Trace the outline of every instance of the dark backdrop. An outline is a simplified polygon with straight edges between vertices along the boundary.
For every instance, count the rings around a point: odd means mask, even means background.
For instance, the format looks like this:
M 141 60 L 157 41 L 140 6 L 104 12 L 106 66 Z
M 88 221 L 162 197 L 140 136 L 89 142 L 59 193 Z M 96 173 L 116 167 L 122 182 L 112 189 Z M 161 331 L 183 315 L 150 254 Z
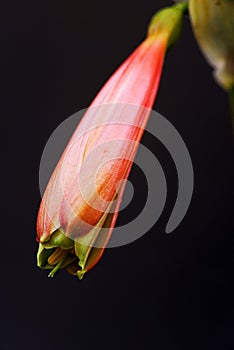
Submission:
M 35 220 L 40 200 L 38 177 L 40 157 L 46 142 L 53 130 L 66 118 L 80 109 L 87 107 L 104 82 L 114 70 L 132 51 L 143 40 L 148 22 L 156 10 L 171 2 L 167 1 L 69 1 L 6 1 L 0 12 L 1 78 L 1 146 L 2 154 L 1 179 L 1 307 L 0 350 L 29 349 L 60 350 L 71 349 L 215 349 L 234 350 L 233 327 L 233 263 L 234 243 L 232 235 L 233 229 L 233 192 L 232 143 L 227 95 L 214 83 L 210 68 L 204 60 L 194 40 L 187 18 L 181 38 L 168 54 L 155 109 L 173 123 L 183 138 L 190 152 L 194 167 L 195 185 L 192 203 L 184 220 L 172 234 L 166 236 L 164 229 L 174 203 L 176 192 L 176 173 L 171 159 L 162 145 L 146 135 L 143 141 L 149 145 L 163 165 L 169 185 L 167 205 L 159 221 L 149 233 L 137 241 L 127 246 L 107 250 L 99 264 L 81 282 L 61 271 L 52 279 L 47 279 L 47 273 L 36 268 Z M 136 207 L 145 196 L 141 191 L 143 178 L 135 167 L 130 179 L 136 186 Z M 134 206 L 130 206 L 129 215 L 134 212 Z M 125 220 L 126 212 L 119 220 Z

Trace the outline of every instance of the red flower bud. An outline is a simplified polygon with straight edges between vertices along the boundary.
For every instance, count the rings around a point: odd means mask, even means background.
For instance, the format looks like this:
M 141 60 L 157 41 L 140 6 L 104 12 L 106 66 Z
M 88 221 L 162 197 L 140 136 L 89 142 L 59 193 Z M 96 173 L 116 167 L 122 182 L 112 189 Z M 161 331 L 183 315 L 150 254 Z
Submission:
M 103 253 L 116 221 L 119 207 L 126 182 L 122 181 L 117 198 L 116 188 L 120 181 L 128 177 L 135 154 L 150 113 L 150 109 L 154 103 L 159 84 L 165 53 L 168 46 L 174 40 L 180 26 L 184 5 L 176 5 L 158 13 L 150 24 L 148 36 L 144 41 L 119 68 L 106 83 L 92 103 L 79 124 L 64 151 L 49 181 L 40 206 L 37 222 L 37 237 L 40 244 L 38 255 L 38 265 L 43 268 L 51 269 L 50 277 L 60 268 L 67 267 L 68 272 L 76 275 L 81 279 L 86 271 L 90 270 L 98 261 Z M 134 104 L 136 108 L 129 113 L 129 104 Z M 105 158 L 112 161 L 105 162 Z

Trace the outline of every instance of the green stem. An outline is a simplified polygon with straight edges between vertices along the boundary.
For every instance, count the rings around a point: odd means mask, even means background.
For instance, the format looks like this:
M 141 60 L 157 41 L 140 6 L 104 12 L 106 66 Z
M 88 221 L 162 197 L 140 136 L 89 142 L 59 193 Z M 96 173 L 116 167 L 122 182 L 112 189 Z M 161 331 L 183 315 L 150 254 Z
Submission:
M 49 274 L 48 277 L 54 277 L 54 274 L 58 271 L 65 261 L 65 259 L 66 259 L 69 252 L 68 251 L 66 255 L 65 253 L 65 255 L 53 269 Z
M 180 34 L 182 28 L 183 16 L 188 7 L 187 3 L 178 3 L 168 7 L 163 8 L 155 13 L 150 22 L 148 28 L 148 36 L 156 37 L 157 38 L 162 37 L 167 43 L 167 49 L 176 42 Z
M 230 102 L 231 116 L 232 131 L 233 139 L 234 142 L 234 85 L 229 91 L 229 100 Z

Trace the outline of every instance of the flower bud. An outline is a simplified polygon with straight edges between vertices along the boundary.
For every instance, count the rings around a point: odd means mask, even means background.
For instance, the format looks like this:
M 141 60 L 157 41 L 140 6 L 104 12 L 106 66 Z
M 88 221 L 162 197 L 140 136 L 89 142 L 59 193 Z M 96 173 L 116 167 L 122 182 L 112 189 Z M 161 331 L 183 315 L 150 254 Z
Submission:
M 53 277 L 57 270 L 65 267 L 68 272 L 82 279 L 85 273 L 94 267 L 101 257 L 115 225 L 124 188 L 124 181 L 116 200 L 116 191 L 117 185 L 128 177 L 137 148 L 141 138 L 157 93 L 166 51 L 168 47 L 176 38 L 180 29 L 184 5 L 176 5 L 171 9 L 165 9 L 155 16 L 150 25 L 147 37 L 110 78 L 95 98 L 90 107 L 98 107 L 88 109 L 75 131 L 64 151 L 49 181 L 39 209 L 37 221 L 37 239 L 40 243 L 37 258 L 38 267 L 51 270 L 49 276 Z M 130 114 L 125 107 L 120 109 L 119 104 L 126 107 L 127 104 L 134 104 L 137 108 Z M 99 147 L 117 139 L 116 147 Z M 103 113 L 103 106 L 108 104 L 112 106 L 107 113 Z M 111 161 L 103 165 L 104 156 L 110 156 Z M 95 173 L 95 186 L 93 186 L 92 177 Z M 86 162 L 90 155 L 92 162 Z M 100 201 L 100 197 L 105 200 Z
M 189 0 L 189 11 L 194 32 L 201 49 L 208 60 L 215 70 L 214 74 L 217 81 L 225 90 L 230 90 L 234 84 L 234 0 Z

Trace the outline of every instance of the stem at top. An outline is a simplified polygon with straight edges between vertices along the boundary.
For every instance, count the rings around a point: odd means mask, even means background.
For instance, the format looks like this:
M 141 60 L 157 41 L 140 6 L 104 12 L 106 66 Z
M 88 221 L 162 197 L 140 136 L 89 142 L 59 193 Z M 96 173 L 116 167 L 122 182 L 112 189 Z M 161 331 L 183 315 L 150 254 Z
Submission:
M 178 3 L 174 5 L 169 7 L 166 7 L 158 11 L 152 18 L 149 24 L 148 29 L 148 36 L 157 37 L 155 38 L 162 37 L 167 43 L 167 49 L 176 42 L 180 34 L 182 27 L 183 14 L 188 8 L 188 3 Z
M 234 140 L 234 85 L 229 91 L 229 99 L 230 103 L 231 115 L 231 120 L 232 130 L 233 142 Z

